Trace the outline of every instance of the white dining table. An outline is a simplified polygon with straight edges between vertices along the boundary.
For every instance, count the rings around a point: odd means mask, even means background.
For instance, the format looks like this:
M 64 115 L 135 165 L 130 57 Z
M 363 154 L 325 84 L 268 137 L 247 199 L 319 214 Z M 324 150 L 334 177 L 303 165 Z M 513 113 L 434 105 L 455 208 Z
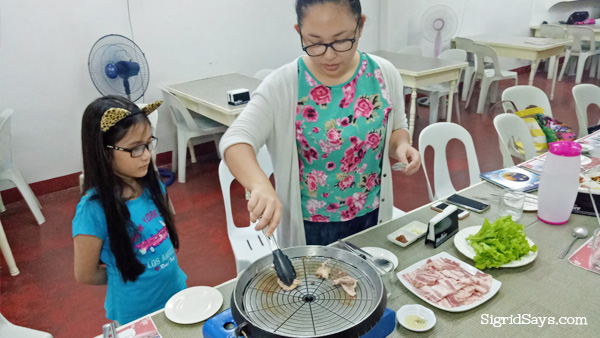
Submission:
M 567 39 L 556 39 L 520 36 L 484 35 L 477 35 L 475 36 L 465 36 L 464 38 L 473 40 L 476 43 L 489 46 L 496 51 L 497 55 L 507 57 L 528 60 L 532 62 L 530 72 L 529 81 L 529 85 L 533 86 L 534 82 L 534 78 L 540 60 L 548 58 L 562 53 L 571 40 Z M 555 63 L 555 67 L 552 71 L 553 75 L 550 99 L 553 100 L 558 67 L 558 63 Z
M 600 297 L 598 290 L 600 275 L 585 270 L 570 263 L 567 258 L 559 260 L 558 255 L 572 240 L 571 233 L 576 226 L 586 226 L 591 232 L 599 226 L 595 217 L 572 214 L 568 223 L 559 226 L 546 224 L 538 220 L 536 212 L 525 212 L 518 223 L 525 225 L 525 233 L 538 247 L 537 257 L 530 263 L 519 267 L 490 269 L 483 270 L 502 283 L 497 294 L 484 303 L 468 311 L 460 312 L 449 312 L 432 307 L 410 291 L 397 278 L 389 286 L 391 295 L 387 301 L 387 307 L 396 311 L 402 306 L 408 304 L 419 304 L 430 308 L 437 318 L 437 324 L 424 335 L 432 337 L 597 337 L 600 330 Z M 414 221 L 426 223 L 437 214 L 428 204 L 409 212 L 404 216 L 381 224 L 347 238 L 351 242 L 361 247 L 378 247 L 388 250 L 398 257 L 399 264 L 395 272 L 399 272 L 419 261 L 440 253 L 445 252 L 470 265 L 475 264 L 472 260 L 463 255 L 450 239 L 436 248 L 424 244 L 423 238 L 403 248 L 386 239 L 387 235 Z M 464 196 L 481 200 L 483 195 L 492 208 L 480 214 L 472 212 L 470 216 L 459 222 L 459 230 L 481 225 L 485 219 L 492 221 L 498 217 L 498 207 L 494 195 L 500 191 L 498 187 L 484 181 L 457 192 Z M 167 318 L 163 309 L 149 315 L 163 338 L 194 338 L 203 337 L 203 322 L 185 325 L 177 324 Z M 566 323 L 550 325 L 546 322 L 541 324 L 511 325 L 506 322 L 512 316 L 525 316 L 551 318 L 555 321 L 566 318 L 573 321 L 570 325 Z M 228 309 L 236 280 L 232 279 L 215 287 L 223 296 L 223 303 L 218 312 Z M 423 337 L 423 333 L 411 332 L 397 324 L 390 337 Z M 572 249 L 571 254 L 584 243 L 581 239 Z M 493 319 L 505 320 L 504 324 Z M 495 322 L 503 325 L 494 326 Z
M 238 105 L 237 106 L 228 104 L 227 93 L 230 90 L 244 88 L 249 90 L 252 95 L 262 80 L 236 73 L 227 74 L 167 85 L 166 89 L 177 97 L 184 105 L 188 109 L 194 112 L 214 120 L 229 127 L 246 106 L 246 104 Z
M 411 96 L 411 103 L 409 117 L 409 131 L 412 144 L 413 137 L 416 111 L 417 88 L 439 83 L 449 82 L 450 86 L 448 98 L 448 104 L 447 121 L 451 122 L 452 109 L 453 103 L 453 93 L 456 88 L 456 84 L 460 79 L 461 70 L 469 64 L 461 61 L 438 59 L 427 57 L 409 55 L 384 51 L 377 51 L 372 53 L 390 61 L 396 67 L 402 78 L 405 87 L 412 87 Z

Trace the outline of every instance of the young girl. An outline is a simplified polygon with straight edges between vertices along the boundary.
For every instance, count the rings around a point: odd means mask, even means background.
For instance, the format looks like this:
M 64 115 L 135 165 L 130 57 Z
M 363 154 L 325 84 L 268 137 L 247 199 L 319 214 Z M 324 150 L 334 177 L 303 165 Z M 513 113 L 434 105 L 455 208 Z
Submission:
M 170 297 L 186 287 L 186 276 L 179 266 L 175 252 L 179 243 L 165 188 L 153 167 L 151 152 L 156 146 L 158 140 L 152 136 L 150 123 L 146 115 L 157 109 L 161 102 L 154 103 L 141 110 L 129 100 L 116 96 L 106 96 L 93 101 L 85 110 L 82 122 L 82 144 L 84 168 L 84 193 L 78 205 L 73 223 L 75 279 L 80 283 L 98 285 L 108 284 L 105 306 L 108 318 L 124 324 L 164 307 Z
M 412 175 L 419 169 L 421 161 L 418 151 L 411 146 L 404 109 L 403 84 L 397 69 L 388 61 L 357 49 L 366 18 L 363 14 L 359 0 L 296 0 L 297 22 L 295 26 L 304 55 L 276 70 L 265 79 L 254 93 L 252 99 L 220 141 L 220 147 L 229 168 L 238 181 L 251 192 L 248 208 L 253 222 L 259 220 L 256 229 L 268 228 L 267 233 L 271 234 L 281 221 L 278 233 L 279 244 L 284 247 L 308 244 L 325 245 L 391 219 L 393 210 L 392 179 L 389 156 L 407 164 L 403 174 Z M 277 191 L 258 166 L 255 154 L 265 143 L 272 158 Z

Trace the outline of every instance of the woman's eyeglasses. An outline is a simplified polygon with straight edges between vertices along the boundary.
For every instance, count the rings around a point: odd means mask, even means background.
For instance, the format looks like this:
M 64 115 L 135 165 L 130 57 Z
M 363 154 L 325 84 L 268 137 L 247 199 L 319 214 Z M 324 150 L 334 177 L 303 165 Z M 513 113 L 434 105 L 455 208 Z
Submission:
M 106 147 L 112 149 L 122 151 L 129 152 L 132 158 L 135 158 L 140 156 L 144 154 L 145 149 L 149 149 L 147 150 L 152 151 L 156 148 L 158 140 L 158 139 L 153 136 L 152 135 L 150 142 L 136 146 L 136 147 L 128 149 L 127 148 L 123 148 L 111 145 L 106 145 Z
M 345 52 L 351 49 L 356 41 L 356 38 L 359 26 L 358 22 L 355 31 L 355 35 L 352 39 L 347 39 L 337 40 L 331 43 L 319 43 L 308 46 L 304 46 L 302 42 L 302 35 L 300 31 L 302 49 L 307 55 L 312 56 L 319 56 L 324 55 L 330 46 L 334 51 L 339 52 Z

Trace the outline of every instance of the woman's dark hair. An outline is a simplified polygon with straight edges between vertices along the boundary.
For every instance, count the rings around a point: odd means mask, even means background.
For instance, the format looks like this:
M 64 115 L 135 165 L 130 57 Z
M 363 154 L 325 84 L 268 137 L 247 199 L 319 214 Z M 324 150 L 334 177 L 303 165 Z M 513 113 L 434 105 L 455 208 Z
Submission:
M 314 5 L 328 3 L 333 3 L 338 4 L 342 6 L 347 6 L 351 12 L 356 18 L 360 27 L 362 24 L 362 11 L 361 7 L 360 0 L 296 0 L 296 6 L 297 22 L 300 27 L 302 27 L 302 23 L 306 10 Z
M 126 184 L 113 170 L 113 151 L 105 145 L 114 145 L 124 137 L 132 126 L 143 124 L 150 126 L 150 122 L 145 113 L 129 100 L 119 96 L 111 96 L 100 97 L 89 104 L 83 115 L 81 132 L 84 172 L 83 195 L 90 189 L 95 189 L 95 194 L 92 198 L 96 199 L 100 202 L 105 214 L 111 250 L 115 257 L 117 267 L 124 281 L 135 281 L 145 270 L 145 266 L 137 259 L 130 234 L 138 231 L 132 222 L 122 192 Z M 147 174 L 139 180 L 142 187 L 150 192 L 152 199 L 165 222 L 173 246 L 178 250 L 179 242 L 171 210 L 168 204 L 168 197 L 162 192 L 159 178 L 151 159 Z M 122 108 L 128 110 L 131 114 L 103 133 L 100 124 L 103 113 L 110 108 Z

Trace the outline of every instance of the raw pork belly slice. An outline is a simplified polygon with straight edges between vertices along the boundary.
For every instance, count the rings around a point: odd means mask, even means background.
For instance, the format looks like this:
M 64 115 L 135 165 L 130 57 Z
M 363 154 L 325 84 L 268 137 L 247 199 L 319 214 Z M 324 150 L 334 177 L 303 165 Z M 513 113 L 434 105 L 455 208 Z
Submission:
M 328 278 L 330 273 L 331 273 L 331 268 L 328 267 L 327 264 L 330 260 L 328 259 L 327 261 L 323 262 L 321 266 L 316 270 L 316 274 L 317 278 L 326 279 Z
M 280 287 L 285 291 L 291 291 L 297 288 L 297 287 L 301 282 L 300 280 L 296 279 L 295 278 L 290 286 L 285 285 L 280 279 L 277 279 L 277 282 Z
M 416 288 L 419 294 L 433 302 L 445 307 L 455 307 L 463 305 L 467 305 L 482 299 L 484 294 L 488 292 L 490 288 L 492 280 L 491 275 L 479 271 L 474 275 L 467 272 L 456 262 L 446 258 L 440 258 L 433 260 L 429 259 L 423 266 L 409 273 L 402 275 L 403 278 Z
M 351 277 L 351 276 L 346 275 L 337 279 L 333 280 L 333 285 L 341 285 L 345 292 L 351 297 L 357 296 L 356 295 L 356 293 L 355 289 L 357 285 L 357 280 Z

